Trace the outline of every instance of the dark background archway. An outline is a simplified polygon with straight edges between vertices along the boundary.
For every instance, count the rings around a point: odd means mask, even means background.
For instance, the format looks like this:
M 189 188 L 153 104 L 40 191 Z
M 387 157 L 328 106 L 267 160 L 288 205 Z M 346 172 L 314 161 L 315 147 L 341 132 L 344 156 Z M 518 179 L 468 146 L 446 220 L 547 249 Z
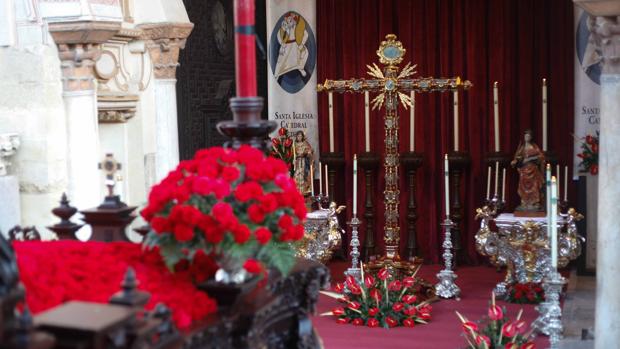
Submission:
M 226 140 L 215 130 L 215 125 L 220 121 L 233 118 L 228 106 L 228 99 L 235 95 L 234 45 L 232 0 L 183 0 L 190 20 L 194 24 L 194 28 L 187 41 L 185 49 L 181 50 L 179 57 L 180 65 L 177 70 L 177 95 L 180 159 L 190 159 L 199 148 L 220 145 Z M 267 110 L 266 100 L 267 94 L 267 64 L 262 52 L 257 48 L 257 67 L 258 95 L 265 98 L 264 118 Z M 256 15 L 256 31 L 261 42 L 266 46 L 266 15 Z M 256 14 L 265 14 L 265 0 L 256 0 Z

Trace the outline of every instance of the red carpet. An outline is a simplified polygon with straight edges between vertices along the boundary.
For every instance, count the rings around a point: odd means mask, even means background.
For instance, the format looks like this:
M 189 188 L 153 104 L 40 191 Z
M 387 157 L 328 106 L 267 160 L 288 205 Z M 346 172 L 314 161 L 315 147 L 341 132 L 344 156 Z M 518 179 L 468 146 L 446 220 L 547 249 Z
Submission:
M 344 325 L 336 324 L 334 317 L 313 316 L 313 323 L 324 344 L 326 349 L 339 348 L 353 348 L 357 349 L 372 348 L 388 348 L 392 349 L 405 348 L 422 348 L 443 349 L 466 348 L 465 341 L 461 334 L 461 324 L 454 311 L 458 311 L 472 321 L 479 319 L 487 313 L 487 308 L 494 285 L 503 279 L 504 274 L 496 272 L 494 268 L 483 266 L 476 267 L 462 267 L 457 270 L 457 283 L 461 290 L 461 300 L 443 300 L 433 303 L 432 321 L 426 325 L 420 325 L 413 328 L 397 328 L 389 329 L 360 327 L 348 324 Z M 538 315 L 533 305 L 519 305 L 499 301 L 498 305 L 506 305 L 509 317 L 514 319 L 520 308 L 524 310 L 523 319 L 531 323 Z M 436 282 L 435 274 L 442 268 L 437 265 L 428 265 L 421 268 L 419 275 L 432 283 Z M 318 305 L 317 314 L 328 311 L 337 306 L 336 300 L 321 295 Z M 343 280 L 342 272 L 345 267 L 343 262 L 329 264 L 332 274 L 332 282 Z M 537 349 L 549 347 L 547 337 L 539 337 L 536 342 Z

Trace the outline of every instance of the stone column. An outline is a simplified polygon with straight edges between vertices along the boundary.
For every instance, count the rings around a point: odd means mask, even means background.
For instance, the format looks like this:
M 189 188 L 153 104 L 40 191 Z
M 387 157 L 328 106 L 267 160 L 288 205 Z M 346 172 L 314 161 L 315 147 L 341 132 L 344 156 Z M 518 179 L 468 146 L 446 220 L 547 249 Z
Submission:
M 155 166 L 155 176 L 157 181 L 163 179 L 179 162 L 179 147 L 177 117 L 176 84 L 176 71 L 180 49 L 184 48 L 186 40 L 193 28 L 193 23 L 152 23 L 137 26 L 143 31 L 141 38 L 145 41 L 153 63 L 155 81 L 154 86 L 156 108 L 155 123 L 155 141 L 156 145 Z
M 68 161 L 68 194 L 73 204 L 80 209 L 87 209 L 100 204 L 102 185 L 98 168 L 98 164 L 103 157 L 99 149 L 97 102 L 94 71 L 94 64 L 101 52 L 101 45 L 114 35 L 120 28 L 120 23 L 108 22 L 85 21 L 79 22 L 50 23 L 49 28 L 50 32 L 58 47 L 58 52 L 61 62 L 63 89 L 63 100 L 65 105 L 66 117 Z
M 595 321 L 595 349 L 617 348 L 620 341 L 620 298 L 618 294 L 620 286 L 620 217 L 618 213 L 620 209 L 620 154 L 617 150 L 620 145 L 620 16 L 620 3 L 616 1 L 574 1 L 590 13 L 589 26 L 593 37 L 602 55 L 601 94 L 599 161 L 597 268 L 596 308 Z

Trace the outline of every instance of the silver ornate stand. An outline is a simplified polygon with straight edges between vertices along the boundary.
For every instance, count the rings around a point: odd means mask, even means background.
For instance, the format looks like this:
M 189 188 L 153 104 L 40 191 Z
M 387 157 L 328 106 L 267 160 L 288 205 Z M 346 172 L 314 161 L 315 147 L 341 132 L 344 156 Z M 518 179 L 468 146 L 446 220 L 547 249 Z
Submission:
M 542 333 L 549 336 L 550 344 L 552 349 L 557 349 L 559 342 L 562 338 L 563 328 L 561 317 L 562 317 L 562 311 L 560 305 L 560 297 L 563 287 L 567 282 L 556 270 L 552 270 L 545 278 L 542 285 L 545 292 L 545 300 L 536 308 L 540 314 L 538 318 L 534 322 L 532 326 Z
M 361 271 L 359 261 L 360 253 L 358 247 L 360 246 L 360 242 L 358 236 L 358 228 L 361 224 L 361 221 L 354 214 L 351 221 L 347 223 L 351 228 L 352 233 L 350 242 L 351 250 L 350 254 L 351 256 L 351 267 L 346 270 L 345 274 L 350 275 L 361 281 Z
M 444 258 L 445 268 L 436 275 L 439 281 L 435 286 L 435 291 L 438 296 L 445 299 L 458 297 L 460 293 L 460 289 L 454 282 L 457 276 L 452 269 L 452 263 L 453 255 L 452 251 L 453 246 L 451 240 L 451 229 L 454 223 L 447 217 L 441 225 L 444 229 L 445 232 L 444 239 L 442 246 L 444 248 L 443 257 Z

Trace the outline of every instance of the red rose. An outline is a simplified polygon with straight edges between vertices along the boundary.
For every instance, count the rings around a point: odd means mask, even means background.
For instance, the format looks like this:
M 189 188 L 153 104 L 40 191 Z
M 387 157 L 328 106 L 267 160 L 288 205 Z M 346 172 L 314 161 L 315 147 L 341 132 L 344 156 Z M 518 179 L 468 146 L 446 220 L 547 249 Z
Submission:
M 375 328 L 379 326 L 379 321 L 377 319 L 373 318 L 369 318 L 367 321 L 367 326 L 373 328 Z
M 398 321 L 388 316 L 388 317 L 385 318 L 385 322 L 387 323 L 389 327 L 396 327 L 398 325 Z
M 267 194 L 265 195 L 258 198 L 258 199 L 261 209 L 266 213 L 270 213 L 274 211 L 278 208 L 278 203 L 276 197 L 272 194 Z
M 168 232 L 171 228 L 171 226 L 169 222 L 166 218 L 160 217 L 154 217 L 150 222 L 150 224 L 153 230 L 158 233 Z
M 255 199 L 263 195 L 263 190 L 260 184 L 256 182 L 244 182 L 246 183 L 239 184 L 235 190 L 234 194 L 236 199 L 241 202 L 246 202 L 252 199 Z
M 253 205 L 250 205 L 247 212 L 249 218 L 253 223 L 260 224 L 264 221 L 265 217 L 265 214 L 261 208 L 261 207 L 256 204 L 251 204 Z
M 396 312 L 400 312 L 404 307 L 403 303 L 397 302 L 393 304 L 392 309 L 392 310 Z
M 368 316 L 374 317 L 379 311 L 380 310 L 376 307 L 373 307 L 368 309 Z
M 406 327 L 412 328 L 415 327 L 415 321 L 412 319 L 410 318 L 408 318 L 403 320 L 403 325 Z
M 494 306 L 489 307 L 488 311 L 488 315 L 490 319 L 494 321 L 501 320 L 503 319 L 503 313 L 502 309 L 498 305 L 494 305 Z
M 491 343 L 489 337 L 488 337 L 484 335 L 478 335 L 476 338 L 476 344 L 478 345 L 482 345 L 484 341 L 486 344 L 485 348 L 490 348 Z
M 345 312 L 343 308 L 342 307 L 338 307 L 333 309 L 332 310 L 332 314 L 336 316 L 340 316 L 344 314 Z
M 184 224 L 177 224 L 174 228 L 174 235 L 176 240 L 182 242 L 184 242 L 192 240 L 194 234 L 194 230 L 191 226 Z
M 212 208 L 211 214 L 219 221 L 221 217 L 226 217 L 234 215 L 233 214 L 233 210 L 231 206 L 227 203 L 223 202 L 217 202 Z
M 251 235 L 251 232 L 247 225 L 243 224 L 239 224 L 235 229 L 233 232 L 234 237 L 235 241 L 239 244 L 242 244 L 248 241 Z
M 416 315 L 417 311 L 417 308 L 414 306 L 410 306 L 412 307 L 407 307 L 403 312 L 404 314 L 408 316 L 412 316 Z
M 277 138 L 273 138 L 272 141 L 273 146 L 277 147 L 280 143 L 280 140 Z
M 352 309 L 357 310 L 361 307 L 360 303 L 354 301 L 349 303 L 348 308 Z
M 467 321 L 463 323 L 462 327 L 464 332 L 468 333 L 471 331 L 476 332 L 478 331 L 478 327 L 477 324 L 470 321 Z
M 347 324 L 349 322 L 349 318 L 345 318 L 347 317 L 343 318 L 338 318 L 336 321 L 337 324 Z
M 265 227 L 261 227 L 256 229 L 254 233 L 257 241 L 262 245 L 266 244 L 271 239 L 272 235 L 271 231 Z
M 290 215 L 285 214 L 283 215 L 282 215 L 278 221 L 278 225 L 281 229 L 285 230 L 292 227 L 293 225 L 293 221 Z
M 391 291 L 399 291 L 402 289 L 402 285 L 401 281 L 397 280 L 392 280 L 388 285 L 388 289 Z
M 404 287 L 409 288 L 414 286 L 415 284 L 415 279 L 412 277 L 406 277 L 403 279 L 403 283 Z
M 382 268 L 377 274 L 377 276 L 381 281 L 386 280 L 389 276 L 390 278 L 390 274 L 386 268 Z
M 263 267 L 261 263 L 258 261 L 254 259 L 249 259 L 244 263 L 243 267 L 248 273 L 255 274 L 259 274 L 263 271 Z
M 278 130 L 278 134 L 281 136 L 283 136 L 287 134 L 288 132 L 289 131 L 285 128 L 281 128 Z
M 503 337 L 507 338 L 511 338 L 515 336 L 517 332 L 517 329 L 514 323 L 510 322 L 508 322 L 503 325 L 501 330 L 502 334 Z
M 213 192 L 215 195 L 217 199 L 221 199 L 229 195 L 230 193 L 230 184 L 227 182 L 221 179 L 217 179 L 213 181 Z
M 411 304 L 415 302 L 416 302 L 417 298 L 415 295 L 404 295 L 402 298 L 403 302 L 405 302 L 407 304 Z
M 363 319 L 359 318 L 355 318 L 357 319 L 352 320 L 352 322 L 351 322 L 353 325 L 360 326 L 364 325 L 364 323 Z
M 375 281 L 374 277 L 373 277 L 370 275 L 366 275 L 364 279 L 364 283 L 366 287 L 366 288 L 370 288 L 374 285 Z

